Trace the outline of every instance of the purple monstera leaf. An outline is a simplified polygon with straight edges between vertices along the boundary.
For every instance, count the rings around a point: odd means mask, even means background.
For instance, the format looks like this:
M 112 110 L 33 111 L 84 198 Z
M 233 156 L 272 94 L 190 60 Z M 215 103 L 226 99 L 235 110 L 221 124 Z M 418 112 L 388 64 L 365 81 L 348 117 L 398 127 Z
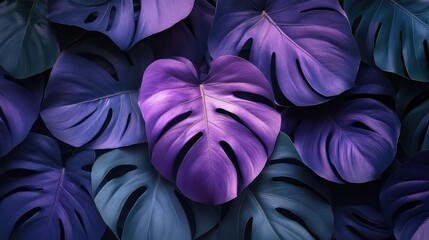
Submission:
M 224 56 L 214 60 L 207 76 L 201 73 L 200 80 L 196 70 L 189 60 L 182 58 L 158 60 L 148 67 L 144 75 L 139 97 L 139 105 L 146 123 L 146 128 L 152 161 L 156 169 L 167 179 L 176 183 L 178 187 L 185 195 L 193 200 L 205 203 L 219 204 L 232 199 L 259 174 L 273 150 L 280 127 L 280 116 L 273 108 L 273 94 L 268 82 L 257 68 L 243 59 L 233 56 Z
M 388 105 L 393 101 L 395 92 L 388 79 L 378 70 L 363 65 L 356 81 L 357 86 L 333 101 L 321 106 L 306 108 L 289 107 L 283 113 L 282 129 L 292 137 L 304 163 L 320 176 L 331 181 L 342 183 L 348 182 L 357 183 L 367 182 L 379 178 L 385 169 L 392 163 L 396 152 L 400 129 L 400 122 L 398 116 Z
M 393 228 L 396 239 L 425 240 L 429 235 L 429 205 L 429 151 L 424 151 L 416 155 L 402 166 L 388 178 L 381 191 L 380 198 L 381 207 L 386 218 Z
M 27 80 L 16 82 L 0 69 L 0 156 L 4 156 L 6 154 L 19 143 L 24 140 L 38 116 L 43 93 L 43 81 L 41 77 L 37 76 Z
M 144 38 L 173 26 L 173 25 L 190 14 L 195 0 L 103 0 L 93 1 L 71 0 L 52 0 L 48 2 L 48 18 L 54 22 L 70 25 L 78 26 L 88 30 L 102 32 L 108 36 L 123 50 L 127 50 Z
M 148 47 L 142 43 L 137 44 L 130 52 L 126 53 L 119 50 L 106 36 L 86 38 L 74 44 L 62 52 L 51 73 L 42 106 L 41 115 L 46 125 L 55 137 L 75 147 L 84 147 L 92 149 L 100 149 L 113 148 L 146 142 L 143 119 L 137 105 L 138 91 L 145 68 L 153 59 L 152 53 Z
M 278 86 L 285 97 L 294 104 L 300 106 L 306 106 L 322 103 L 352 87 L 359 65 L 359 52 L 346 17 L 337 0 L 219 0 L 209 41 L 209 51 L 213 57 L 228 54 L 237 55 L 246 43 L 252 42 L 249 59 L 260 69 L 276 88 Z

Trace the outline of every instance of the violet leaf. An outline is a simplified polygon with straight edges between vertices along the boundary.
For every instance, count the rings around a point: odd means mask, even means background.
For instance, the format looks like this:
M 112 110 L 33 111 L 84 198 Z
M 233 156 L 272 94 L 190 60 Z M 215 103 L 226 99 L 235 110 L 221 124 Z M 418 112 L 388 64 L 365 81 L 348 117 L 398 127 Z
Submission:
M 88 2 L 80 0 L 49 0 L 48 5 L 49 19 L 54 22 L 69 25 L 78 26 L 90 31 L 97 31 L 103 33 L 111 38 L 116 45 L 123 50 L 128 50 L 138 42 L 143 39 L 151 35 L 162 31 L 172 26 L 179 21 L 188 16 L 192 9 L 195 0 L 151 0 L 147 1 L 139 0 L 125 0 L 93 1 Z
M 357 46 L 355 42 L 346 16 L 337 0 L 327 0 L 323 1 L 313 0 L 298 1 L 290 0 L 219 0 L 209 41 L 209 51 L 214 58 L 224 55 L 237 55 L 246 43 L 250 41 L 252 45 L 250 51 L 249 60 L 257 66 L 272 83 L 274 88 L 279 88 L 285 97 L 294 104 L 300 106 L 314 105 L 322 103 L 352 87 L 359 65 L 360 58 Z
M 82 146 L 93 149 L 102 149 L 120 147 L 140 143 L 146 141 L 144 123 L 137 105 L 138 91 L 143 73 L 146 67 L 153 59 L 152 53 L 148 47 L 142 43 L 138 44 L 129 53 L 122 53 L 107 37 L 94 37 L 79 41 L 62 52 L 51 73 L 42 106 L 41 115 L 47 127 L 56 138 L 73 146 L 78 147 Z
M 277 142 L 276 147 L 265 168 L 253 183 L 236 199 L 231 202 L 231 206 L 223 213 L 224 217 L 219 226 L 218 239 L 297 239 L 331 239 L 333 228 L 333 215 L 330 203 L 329 190 L 317 176 L 301 162 L 300 158 L 291 141 L 287 135 L 280 133 Z
M 385 169 L 393 162 L 397 147 L 400 129 L 400 122 L 398 116 L 387 104 L 393 103 L 394 90 L 389 81 L 381 71 L 363 65 L 356 81 L 357 86 L 333 101 L 321 106 L 310 108 L 287 108 L 283 113 L 283 122 L 282 129 L 291 136 L 304 163 L 320 176 L 328 180 L 340 183 L 350 182 L 356 184 L 378 179 Z
M 157 170 L 170 181 L 175 182 L 184 195 L 193 200 L 204 203 L 219 204 L 231 200 L 259 174 L 272 151 L 280 128 L 280 115 L 273 107 L 274 96 L 268 82 L 260 71 L 250 63 L 238 57 L 232 56 L 224 56 L 213 60 L 208 76 L 201 75 L 201 81 L 191 61 L 183 58 L 158 60 L 149 66 L 144 75 L 139 97 L 139 105 L 145 121 L 152 162 Z
M 26 140 L 0 161 L 0 206 L 0 221 L 3 225 L 0 229 L 0 236 L 5 239 L 44 239 L 48 240 L 63 239 L 100 239 L 106 227 L 91 197 L 90 169 L 95 159 L 95 153 L 91 151 L 77 151 L 67 159 L 63 159 L 57 142 L 52 138 L 43 135 L 30 133 Z
M 188 200 L 177 191 L 174 185 L 163 179 L 150 163 L 147 145 L 136 145 L 110 151 L 99 157 L 93 166 L 92 181 L 95 202 L 105 221 L 117 237 L 124 240 L 151 239 L 195 239 L 213 228 L 218 220 L 218 212 L 215 207 L 199 204 Z
M 17 145 L 25 139 L 35 121 L 39 115 L 40 106 L 43 93 L 43 79 L 39 76 L 38 76 L 17 82 L 12 78 L 0 69 L 0 157 L 5 155 Z
M 385 217 L 393 228 L 396 239 L 425 240 L 429 233 L 429 223 L 427 220 L 429 216 L 429 175 L 427 174 L 429 170 L 429 151 L 425 151 L 419 153 L 404 164 L 388 178 L 381 191 L 380 198 L 380 203 Z

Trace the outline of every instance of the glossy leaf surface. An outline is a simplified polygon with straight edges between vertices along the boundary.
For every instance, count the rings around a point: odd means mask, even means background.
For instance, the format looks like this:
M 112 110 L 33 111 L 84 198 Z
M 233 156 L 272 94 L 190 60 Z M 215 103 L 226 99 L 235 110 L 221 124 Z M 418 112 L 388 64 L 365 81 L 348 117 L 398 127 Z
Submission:
M 184 195 L 193 200 L 206 203 L 219 204 L 232 199 L 259 174 L 272 151 L 280 128 L 280 115 L 273 107 L 273 94 L 268 82 L 257 68 L 243 59 L 232 56 L 225 56 L 213 60 L 208 76 L 199 76 L 191 62 L 183 58 L 159 60 L 150 65 L 144 75 L 139 97 L 139 105 L 146 123 L 146 128 L 152 162 L 157 170 L 168 180 L 175 182 Z
M 345 14 L 336 0 L 319 1 L 315 0 L 256 0 L 218 0 L 217 9 L 209 42 L 209 50 L 213 58 L 228 54 L 237 55 L 248 40 L 252 43 L 249 60 L 257 66 L 272 83 L 274 88 L 278 88 L 289 101 L 299 106 L 313 105 L 322 103 L 350 88 L 353 84 L 359 65 L 360 57 Z
M 350 182 L 355 183 L 362 183 L 377 179 L 392 162 L 396 152 L 400 129 L 400 121 L 395 112 L 387 105 L 393 101 L 395 91 L 381 71 L 363 65 L 356 81 L 357 86 L 330 103 L 309 109 L 287 108 L 283 113 L 283 122 L 282 129 L 291 135 L 304 163 L 320 176 L 328 180 L 340 183 Z
M 96 204 L 105 221 L 118 238 L 126 240 L 136 239 L 174 239 L 185 240 L 200 236 L 213 228 L 217 221 L 218 215 L 214 207 L 191 202 L 182 196 L 171 183 L 162 178 L 150 163 L 147 145 L 137 145 L 129 147 L 113 150 L 99 157 L 93 167 L 92 178 L 92 184 Z
M 195 0 L 132 0 L 85 1 L 79 0 L 56 0 L 49 2 L 48 8 L 49 12 L 49 19 L 55 22 L 68 25 L 78 26 L 90 31 L 97 31 L 103 33 L 113 40 L 117 46 L 123 50 L 128 50 L 141 40 L 151 35 L 162 31 L 172 26 L 187 16 L 191 11 Z
M 287 135 L 280 133 L 276 147 L 265 168 L 255 181 L 244 191 L 240 197 L 232 201 L 231 205 L 219 227 L 218 239 L 326 239 L 330 239 L 333 229 L 333 216 L 330 204 L 329 190 L 323 184 L 318 177 L 311 172 L 302 162 L 291 141 Z
M 145 138 L 144 123 L 137 105 L 138 90 L 141 82 L 141 78 L 146 67 L 153 59 L 150 49 L 142 43 L 138 45 L 127 53 L 123 53 L 105 37 L 96 37 L 83 40 L 73 45 L 62 52 L 51 73 L 43 103 L 41 115 L 48 128 L 58 139 L 76 147 L 84 146 L 88 148 L 97 149 L 114 148 L 144 142 Z
M 354 30 L 354 34 L 360 49 L 363 60 L 368 63 L 374 64 L 385 71 L 397 73 L 410 79 L 429 82 L 429 50 L 428 46 L 429 36 L 429 2 L 424 0 L 407 0 L 403 1 L 395 0 L 376 0 L 372 1 L 350 0 L 344 0 L 344 6 Z

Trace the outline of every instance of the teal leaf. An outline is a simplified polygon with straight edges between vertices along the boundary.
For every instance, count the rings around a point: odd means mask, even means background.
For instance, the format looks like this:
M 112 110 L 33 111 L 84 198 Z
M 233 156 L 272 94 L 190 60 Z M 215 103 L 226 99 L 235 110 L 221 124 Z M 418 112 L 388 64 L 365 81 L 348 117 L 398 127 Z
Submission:
M 218 235 L 220 239 L 318 239 L 330 239 L 333 231 L 333 215 L 330 203 L 329 192 L 312 171 L 303 165 L 293 144 L 286 134 L 280 133 L 276 147 L 265 168 L 256 180 L 243 193 L 240 197 L 232 202 L 230 207 L 220 225 Z
M 202 235 L 214 227 L 218 220 L 218 214 L 215 207 L 194 203 L 184 198 L 175 188 L 172 184 L 162 178 L 152 166 L 149 159 L 147 145 L 134 145 L 129 147 L 117 149 L 106 153 L 97 159 L 92 170 L 92 184 L 96 204 L 104 220 L 118 238 L 126 240 L 131 239 L 192 239 Z
M 344 0 L 344 7 L 352 26 L 355 37 L 361 52 L 362 58 L 366 63 L 378 66 L 382 70 L 396 73 L 409 79 L 428 82 L 429 80 L 429 51 L 428 47 L 429 35 L 429 2 L 426 0 L 407 0 L 403 1 L 395 0 L 376 0 L 372 1 L 352 0 Z
M 399 86 L 398 94 L 396 98 L 397 102 L 396 106 L 397 112 L 401 119 L 401 134 L 399 138 L 399 142 L 406 155 L 409 157 L 413 157 L 417 153 L 425 150 L 429 150 L 429 86 L 424 83 L 407 81 L 403 81 Z
M 47 8 L 47 0 L 35 0 L 33 1 L 0 1 L 0 52 L 2 55 L 0 59 L 0 64 L 13 78 L 22 79 L 40 73 L 52 67 L 60 51 L 59 45 L 55 36 L 51 30 L 46 16 Z

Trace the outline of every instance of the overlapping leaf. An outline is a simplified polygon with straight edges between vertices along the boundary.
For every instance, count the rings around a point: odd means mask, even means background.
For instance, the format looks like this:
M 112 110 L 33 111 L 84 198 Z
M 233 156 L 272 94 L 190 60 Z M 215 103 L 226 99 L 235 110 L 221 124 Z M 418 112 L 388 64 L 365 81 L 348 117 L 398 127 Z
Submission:
M 138 145 L 111 151 L 99 157 L 93 167 L 92 178 L 93 189 L 97 206 L 106 222 L 118 238 L 126 240 L 135 239 L 173 239 L 186 240 L 198 237 L 214 227 L 218 219 L 218 214 L 214 207 L 193 203 L 182 196 L 173 185 L 161 177 L 151 165 L 149 158 L 147 145 Z
M 30 134 L 27 139 L 0 162 L 0 209 L 1 213 L 0 218 L 2 225 L 0 229 L 0 235 L 2 239 L 44 239 L 48 240 L 63 239 L 100 239 L 105 229 L 105 225 L 92 200 L 90 192 L 90 168 L 95 159 L 95 153 L 91 151 L 77 151 L 68 159 L 62 159 L 60 148 L 54 139 L 43 135 L 35 134 Z
M 294 0 L 219 0 L 209 41 L 209 51 L 214 58 L 228 54 L 237 55 L 249 40 L 252 44 L 250 51 L 249 60 L 257 66 L 272 83 L 274 88 L 279 90 L 295 105 L 304 106 L 313 105 L 328 101 L 332 97 L 338 95 L 352 86 L 359 66 L 360 57 L 346 17 L 337 0 L 327 0 L 323 1 L 313 0 L 298 1 Z
M 333 217 L 329 197 L 329 191 L 311 171 L 303 165 L 291 141 L 287 135 L 280 133 L 275 149 L 263 171 L 254 182 L 242 194 L 238 199 L 233 200 L 230 207 L 220 225 L 218 235 L 220 239 L 297 239 L 330 239 L 333 231 Z
M 38 76 L 24 81 L 16 82 L 8 75 L 0 69 L 0 157 L 6 154 L 19 143 L 23 141 L 29 132 L 39 113 L 43 90 L 43 80 Z
M 374 64 L 385 71 L 393 72 L 414 80 L 429 82 L 429 50 L 428 46 L 429 36 L 429 3 L 424 0 L 407 0 L 403 1 L 395 0 L 376 0 L 372 1 L 350 0 L 344 0 L 344 6 L 353 27 L 354 34 L 358 43 L 363 60 L 368 63 Z
M 288 108 L 283 113 L 283 122 L 282 129 L 291 135 L 304 163 L 320 176 L 331 181 L 342 183 L 347 182 L 358 183 L 367 182 L 378 178 L 392 162 L 396 152 L 400 129 L 400 122 L 396 114 L 387 104 L 391 103 L 394 97 L 394 89 L 381 71 L 363 65 L 358 75 L 355 87 L 334 101 L 319 107 L 309 108 Z
M 0 4 L 0 65 L 11 75 L 16 78 L 21 79 L 29 77 L 33 75 L 38 74 L 52 67 L 60 51 L 60 49 L 55 36 L 50 29 L 48 21 L 46 17 L 47 5 L 47 0 L 30 0 L 28 1 L 1 1 Z
M 333 239 L 341 240 L 344 239 L 351 240 L 374 239 L 393 239 L 393 232 L 381 211 L 381 207 L 379 201 L 379 195 L 381 188 L 382 181 L 376 181 L 370 183 L 355 185 L 356 184 L 337 185 L 331 186 L 332 204 L 334 215 L 334 228 Z
M 111 38 L 120 49 L 127 50 L 146 37 L 166 29 L 172 26 L 179 21 L 188 16 L 192 9 L 195 0 L 100 0 L 92 1 L 72 0 L 52 0 L 48 2 L 49 19 L 58 23 L 78 26 L 88 30 L 102 32 Z
M 98 149 L 119 147 L 144 142 L 146 139 L 143 120 L 137 105 L 138 91 L 143 73 L 146 67 L 153 59 L 150 49 L 142 43 L 136 46 L 128 53 L 123 53 L 112 43 L 107 38 L 95 37 L 80 41 L 62 52 L 51 73 L 42 107 L 41 115 L 48 128 L 58 139 L 76 147 L 84 146 L 88 148 Z
M 400 140 L 401 145 L 406 154 L 410 157 L 421 151 L 429 149 L 429 137 L 428 133 L 429 129 L 429 86 L 426 84 L 415 82 L 401 82 L 397 97 L 397 111 L 402 120 L 402 124 Z
M 215 7 L 207 0 L 197 0 L 191 13 L 185 20 L 181 21 L 172 27 L 160 33 L 150 36 L 145 40 L 154 51 L 156 57 L 159 58 L 184 57 L 192 61 L 193 63 L 198 64 L 203 60 L 207 52 L 207 42 L 213 19 L 215 10 Z
M 243 59 L 232 56 L 224 56 L 213 60 L 208 76 L 203 75 L 199 76 L 191 62 L 183 58 L 159 60 L 150 65 L 144 75 L 139 97 L 139 104 L 145 121 L 152 162 L 157 170 L 167 179 L 176 183 L 179 189 L 190 199 L 201 202 L 219 204 L 232 199 L 259 174 L 273 149 L 280 126 L 280 115 L 273 107 L 273 94 L 268 82 L 257 68 Z
M 427 174 L 429 170 L 429 151 L 425 151 L 418 154 L 408 161 L 389 177 L 384 185 L 380 196 L 381 206 L 386 218 L 393 228 L 396 239 L 403 239 L 422 240 L 426 239 L 429 234 L 429 223 L 427 220 L 429 216 L 429 175 Z

